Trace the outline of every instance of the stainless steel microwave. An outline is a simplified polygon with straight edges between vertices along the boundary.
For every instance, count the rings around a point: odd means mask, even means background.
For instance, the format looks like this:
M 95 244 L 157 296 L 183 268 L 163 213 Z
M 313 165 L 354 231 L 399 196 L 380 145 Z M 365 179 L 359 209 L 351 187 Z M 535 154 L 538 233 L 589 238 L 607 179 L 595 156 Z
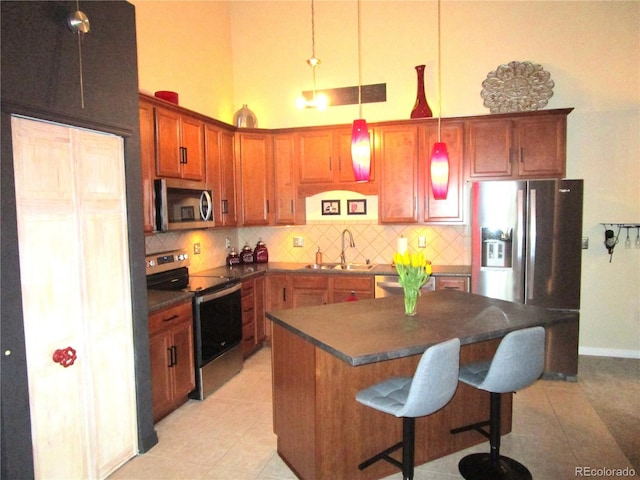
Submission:
M 212 195 L 210 190 L 200 190 L 186 187 L 178 181 L 174 181 L 167 179 L 158 179 L 154 180 L 155 196 L 156 229 L 160 231 L 205 228 L 214 226 L 212 204 Z

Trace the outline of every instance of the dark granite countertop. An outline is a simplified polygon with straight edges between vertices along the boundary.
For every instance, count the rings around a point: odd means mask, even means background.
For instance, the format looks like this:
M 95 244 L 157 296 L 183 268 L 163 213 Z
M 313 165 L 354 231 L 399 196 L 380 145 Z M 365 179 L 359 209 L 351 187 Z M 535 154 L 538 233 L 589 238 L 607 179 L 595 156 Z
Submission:
M 418 314 L 413 317 L 405 317 L 403 297 L 399 296 L 268 312 L 268 318 L 349 364 L 355 366 L 423 353 L 431 345 L 453 338 L 458 337 L 463 345 L 502 337 L 511 331 L 527 327 L 577 321 L 577 313 L 570 311 L 553 311 L 542 308 L 502 301 L 469 293 L 447 290 L 423 293 L 418 300 Z
M 315 269 L 305 268 L 306 263 L 284 262 L 269 262 L 238 265 L 232 267 L 221 266 L 190 274 L 194 276 L 229 276 L 243 280 L 248 279 L 255 275 L 259 275 L 265 272 L 286 273 L 304 273 L 318 275 L 397 275 L 395 267 L 388 264 L 377 264 L 370 270 L 365 271 L 355 270 L 350 271 L 327 269 Z M 152 312 L 163 309 L 184 301 L 193 297 L 191 293 L 179 291 L 168 291 L 148 290 L 148 312 Z M 455 266 L 433 265 L 433 275 L 460 276 L 469 276 L 471 272 L 470 266 Z

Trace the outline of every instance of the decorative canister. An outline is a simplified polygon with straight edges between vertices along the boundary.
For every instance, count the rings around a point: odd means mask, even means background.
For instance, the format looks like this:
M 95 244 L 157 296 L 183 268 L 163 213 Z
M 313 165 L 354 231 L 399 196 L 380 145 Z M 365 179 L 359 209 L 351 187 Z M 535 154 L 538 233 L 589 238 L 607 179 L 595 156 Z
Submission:
M 240 256 L 241 263 L 246 264 L 255 262 L 254 261 L 254 256 L 253 252 L 251 248 L 248 244 L 245 244 L 245 245 L 242 249 Z
M 235 126 L 239 128 L 257 128 L 258 126 L 257 118 L 254 112 L 248 108 L 247 104 L 243 104 L 242 108 L 237 111 L 234 115 L 233 121 Z
M 232 247 L 230 252 L 226 260 L 227 265 L 231 267 L 232 266 L 240 264 L 241 260 L 240 257 L 233 247 Z
M 419 65 L 415 67 L 417 74 L 417 95 L 415 104 L 411 112 L 410 118 L 429 118 L 433 116 L 426 97 L 424 87 L 424 75 L 425 65 Z
M 268 263 L 268 250 L 264 242 L 260 238 L 254 250 L 254 261 L 257 263 Z

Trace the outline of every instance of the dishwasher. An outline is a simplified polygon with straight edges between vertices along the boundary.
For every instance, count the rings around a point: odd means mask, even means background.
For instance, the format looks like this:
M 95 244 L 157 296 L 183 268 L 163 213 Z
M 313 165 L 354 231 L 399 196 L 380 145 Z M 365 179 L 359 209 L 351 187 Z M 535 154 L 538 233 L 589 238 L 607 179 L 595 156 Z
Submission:
M 403 287 L 399 284 L 399 275 L 375 275 L 375 283 L 374 298 L 382 298 L 397 295 L 403 295 Z M 431 291 L 435 291 L 435 277 L 431 275 L 429 279 L 421 288 L 421 292 Z

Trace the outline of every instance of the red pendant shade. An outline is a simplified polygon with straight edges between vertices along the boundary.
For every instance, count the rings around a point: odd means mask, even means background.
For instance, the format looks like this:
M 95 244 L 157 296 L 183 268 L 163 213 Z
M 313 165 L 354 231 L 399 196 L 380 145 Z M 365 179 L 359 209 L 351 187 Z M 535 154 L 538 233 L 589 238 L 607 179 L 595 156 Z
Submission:
M 351 142 L 351 149 L 353 169 L 356 182 L 368 182 L 370 177 L 370 139 L 367 125 L 365 119 L 357 119 L 353 122 Z
M 435 142 L 432 150 L 430 167 L 431 175 L 431 183 L 434 199 L 439 200 L 447 199 L 449 178 L 449 159 L 446 144 L 443 142 Z

